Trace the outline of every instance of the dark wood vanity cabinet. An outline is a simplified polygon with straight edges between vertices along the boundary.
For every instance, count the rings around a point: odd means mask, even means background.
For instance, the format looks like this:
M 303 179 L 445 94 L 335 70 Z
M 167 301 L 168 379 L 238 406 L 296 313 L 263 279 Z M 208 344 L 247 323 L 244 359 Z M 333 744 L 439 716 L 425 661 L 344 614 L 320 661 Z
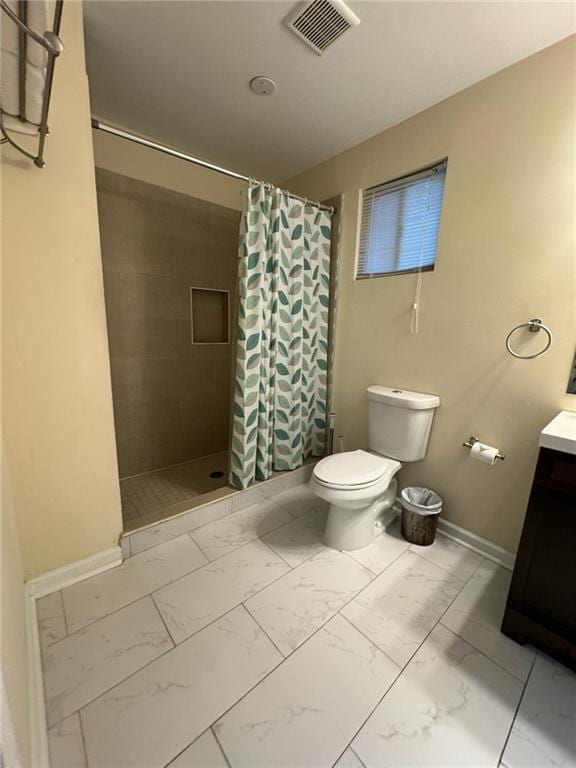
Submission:
M 576 670 L 576 455 L 541 447 L 502 625 L 502 631 L 517 642 L 532 644 Z

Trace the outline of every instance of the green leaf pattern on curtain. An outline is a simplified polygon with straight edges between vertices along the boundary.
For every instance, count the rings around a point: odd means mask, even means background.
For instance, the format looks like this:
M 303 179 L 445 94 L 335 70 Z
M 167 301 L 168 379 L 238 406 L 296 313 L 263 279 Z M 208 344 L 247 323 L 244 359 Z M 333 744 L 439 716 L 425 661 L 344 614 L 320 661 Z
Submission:
M 325 449 L 327 381 L 329 289 L 331 221 L 329 212 L 293 199 L 286 193 L 251 181 L 241 221 L 239 255 L 239 318 L 234 399 L 230 482 L 237 488 L 244 489 L 253 481 L 267 479 L 273 470 L 290 470 L 301 466 L 307 457 L 323 455 Z

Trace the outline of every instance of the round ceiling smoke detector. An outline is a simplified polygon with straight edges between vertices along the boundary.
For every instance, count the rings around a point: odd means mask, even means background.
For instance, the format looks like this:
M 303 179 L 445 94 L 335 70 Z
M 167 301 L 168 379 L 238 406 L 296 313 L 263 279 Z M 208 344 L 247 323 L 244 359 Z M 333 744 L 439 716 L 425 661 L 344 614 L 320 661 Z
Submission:
M 257 76 L 252 78 L 249 85 L 251 90 L 258 95 L 271 95 L 276 91 L 277 87 L 276 83 L 271 78 L 264 76 Z

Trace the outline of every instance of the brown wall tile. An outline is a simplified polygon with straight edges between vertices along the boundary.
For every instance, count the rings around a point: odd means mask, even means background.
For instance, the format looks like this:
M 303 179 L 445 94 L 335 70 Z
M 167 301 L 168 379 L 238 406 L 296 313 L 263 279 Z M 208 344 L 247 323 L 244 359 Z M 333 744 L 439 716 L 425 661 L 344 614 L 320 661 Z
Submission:
M 192 345 L 190 323 L 190 286 L 212 288 L 230 291 L 230 324 L 235 324 L 239 212 L 97 168 L 98 199 L 119 468 L 122 477 L 143 472 L 226 450 L 228 446 L 233 345 Z

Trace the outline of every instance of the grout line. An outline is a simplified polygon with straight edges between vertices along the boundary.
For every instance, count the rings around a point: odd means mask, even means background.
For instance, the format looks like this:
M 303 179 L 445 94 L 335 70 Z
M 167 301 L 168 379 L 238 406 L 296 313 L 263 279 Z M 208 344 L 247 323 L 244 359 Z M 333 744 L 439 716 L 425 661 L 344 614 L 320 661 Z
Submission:
M 268 545 L 258 537 L 256 537 L 247 541 L 230 551 L 213 560 L 208 557 L 204 551 L 192 536 L 193 531 L 184 533 L 148 549 L 134 555 L 128 559 L 132 560 L 139 555 L 143 555 L 150 552 L 157 547 L 167 544 L 185 536 L 190 538 L 207 560 L 207 562 L 199 565 L 195 568 L 183 574 L 176 579 L 170 580 L 149 592 L 120 607 L 69 633 L 67 637 L 74 635 L 106 618 L 116 613 L 121 610 L 130 606 L 147 596 L 154 594 L 166 587 L 177 582 L 186 577 L 220 560 L 245 546 L 258 540 L 268 547 L 275 556 L 279 557 L 283 562 L 287 562 Z M 266 533 L 270 533 L 293 522 L 293 520 L 289 520 L 276 528 L 270 530 Z M 232 512 L 222 517 L 205 525 L 210 525 L 226 518 L 231 514 L 235 514 Z M 103 574 L 95 574 L 95 575 L 84 580 L 84 582 L 88 582 L 92 579 L 102 575 Z M 57 643 L 61 642 L 66 638 L 62 638 L 49 646 L 51 647 Z M 292 570 L 300 566 L 291 566 L 290 564 L 286 563 L 289 568 Z M 64 609 L 65 621 L 66 619 L 66 613 Z M 237 510 L 240 512 L 244 510 Z M 263 587 L 264 590 L 267 587 Z M 271 584 L 275 582 L 270 582 Z
M 168 649 L 149 661 L 137 670 L 135 670 L 126 677 L 118 681 L 94 698 L 82 705 L 76 710 L 62 719 L 66 719 L 77 712 L 81 713 L 92 704 L 108 694 L 118 686 L 123 684 L 155 662 L 161 659 L 174 651 L 204 629 L 226 617 L 230 613 L 241 606 L 237 605 L 212 621 L 200 630 L 189 637 L 174 647 Z
M 457 598 L 478 571 L 484 562 L 493 562 L 490 558 L 482 557 L 482 559 L 478 564 L 448 608 L 444 612 L 436 624 L 439 624 L 461 640 L 469 645 L 477 652 L 484 656 L 506 673 L 525 686 L 531 673 L 537 655 L 536 652 L 526 680 L 524 681 L 482 650 L 469 640 L 463 637 L 444 623 L 444 619 L 449 610 Z
M 538 655 L 539 654 L 535 653 L 530 670 L 523 688 L 506 736 L 503 747 L 500 753 L 498 764 L 502 762 L 512 731 L 520 710 L 520 708 L 526 692 Z
M 362 767 L 362 768 L 366 768 L 365 764 L 359 756 L 357 752 L 350 746 L 348 748 L 353 754 L 356 758 Z
M 244 602 L 263 591 L 269 587 L 289 574 L 295 568 L 291 568 L 288 564 L 286 564 L 289 570 L 275 578 L 275 579 L 264 586 L 260 589 L 255 591 L 251 594 L 242 600 L 231 607 L 226 609 L 226 611 L 219 616 L 213 619 L 207 624 L 203 627 L 199 628 L 179 642 L 179 643 L 175 641 L 175 646 L 180 645 L 185 642 L 192 637 L 200 632 L 208 626 L 218 620 L 222 618 L 228 613 L 237 608 L 241 606 L 245 607 Z M 148 594 L 152 599 L 155 594 L 165 588 L 161 587 Z M 271 554 L 277 556 L 275 552 L 267 545 L 259 539 L 256 540 L 259 541 L 266 547 L 270 550 Z M 218 561 L 212 561 L 203 565 L 198 571 L 207 566 Z M 253 543 L 254 539 L 253 541 L 247 542 L 246 546 Z M 192 572 L 187 576 L 191 576 L 194 572 Z M 172 585 L 177 582 L 171 582 Z M 237 549 L 232 552 L 238 551 Z M 170 586 L 169 584 L 164 586 Z M 251 617 L 253 615 L 250 613 Z
M 204 549 L 201 546 L 192 536 L 193 531 L 189 531 L 182 535 L 188 536 L 193 543 L 199 550 L 206 559 L 208 563 L 204 563 L 201 567 L 204 567 L 212 562 L 217 562 L 215 561 L 221 558 L 216 558 L 216 560 L 211 560 Z M 154 550 L 154 547 L 149 548 Z M 146 551 L 151 551 L 149 550 L 143 550 Z M 172 539 L 168 540 L 171 541 Z
M 260 541 L 271 549 L 277 557 L 278 557 L 291 569 L 289 570 L 294 570 L 295 566 L 288 562 L 285 557 L 283 557 L 281 553 L 277 552 L 271 545 L 259 538 L 258 541 Z
M 219 743 L 215 733 L 212 731 L 212 727 L 209 726 L 191 742 L 187 745 L 164 765 L 164 768 L 170 768 L 177 759 L 187 750 L 191 747 L 201 738 L 206 734 L 210 732 L 215 740 L 220 751 L 221 751 L 225 761 L 229 768 L 231 768 L 230 764 Z
M 291 656 L 297 652 L 313 638 L 317 633 L 321 631 L 327 622 L 325 622 L 322 626 L 318 627 L 310 636 L 287 656 L 281 655 L 282 657 L 278 664 L 276 665 L 238 699 L 234 702 L 212 723 L 211 728 L 212 728 L 221 720 L 236 706 L 286 662 Z M 252 618 L 252 613 L 248 615 Z M 334 618 L 332 615 L 330 618 Z
M 279 647 L 271 636 L 266 630 L 260 623 L 244 602 L 241 603 L 241 604 L 261 630 L 284 659 L 288 658 L 290 654 L 286 655 Z
M 128 607 L 133 605 L 139 601 L 168 585 L 172 584 L 202 568 L 208 565 L 210 561 L 203 563 L 197 566 L 176 579 L 167 582 L 154 590 L 139 596 L 133 600 L 109 612 L 69 633 L 66 637 L 70 637 L 75 635 L 105 619 L 109 616 L 111 616 Z M 83 580 L 83 582 L 88 582 L 92 579 L 105 574 L 94 574 L 96 575 Z M 67 638 L 62 638 L 50 646 L 50 649 L 57 644 L 62 642 Z M 110 570 L 103 573 L 111 573 L 112 569 Z M 188 534 L 184 534 L 181 536 L 185 536 Z M 173 539 L 168 541 L 173 541 L 176 539 Z M 175 538 L 181 538 L 180 536 Z M 138 553 L 143 555 L 144 553 Z M 120 568 L 122 564 L 118 567 Z M 144 551 L 148 552 L 149 550 Z M 168 543 L 170 542 L 163 542 Z
M 332 619 L 337 615 L 351 602 L 356 599 L 357 595 L 369 586 L 378 577 L 359 563 L 355 561 L 357 565 L 361 566 L 371 577 L 370 581 L 358 592 L 354 595 L 339 609 L 326 618 L 319 627 L 318 627 L 295 648 L 286 655 L 278 649 L 286 659 L 296 652 L 312 637 L 319 631 Z M 269 586 L 292 573 L 310 561 L 312 558 L 309 559 L 295 567 L 290 572 L 279 577 L 273 582 L 271 582 Z M 253 619 L 254 617 L 250 610 L 242 603 Z M 271 637 L 269 635 L 263 627 L 261 627 L 265 633 L 267 637 Z M 260 592 L 264 591 L 268 587 L 264 587 Z M 275 646 L 278 647 L 274 641 L 270 638 Z M 256 591 L 255 595 L 259 593 Z M 257 621 L 259 627 L 261 626 Z
M 408 661 L 404 666 L 402 666 L 390 656 L 371 638 L 361 629 L 355 625 L 353 621 L 339 611 L 337 615 L 338 615 L 343 619 L 355 630 L 360 634 L 373 646 L 392 663 L 398 668 L 398 674 L 401 674 L 407 665 Z
M 364 763 L 359 757 L 355 750 L 353 749 L 352 744 L 361 731 L 401 676 L 407 667 L 409 662 L 402 668 L 388 656 L 371 640 L 350 621 L 344 616 L 340 614 L 352 627 L 358 631 L 380 652 L 393 663 L 398 669 L 398 673 L 394 679 L 389 685 L 357 729 L 350 740 L 342 751 L 338 756 L 333 764 L 333 768 L 349 748 L 359 760 L 363 767 Z
M 460 640 L 470 646 L 473 650 L 486 658 L 501 670 L 512 677 L 524 687 L 525 687 L 528 680 L 524 681 L 501 664 L 467 639 L 463 637 L 444 623 L 444 613 L 442 617 L 437 623 Z M 531 669 L 534 662 L 533 660 L 531 667 Z
M 63 591 L 61 588 L 59 591 L 60 599 L 60 603 L 65 627 L 66 637 L 70 635 L 68 624 L 64 603 Z M 60 638 L 63 639 L 65 638 Z
M 464 582 L 461 588 L 454 597 L 446 609 L 432 627 L 407 661 L 405 665 L 401 668 L 399 673 L 395 679 L 388 688 L 354 734 L 352 738 L 348 743 L 346 747 L 338 758 L 339 759 L 349 747 L 352 749 L 352 744 L 355 739 L 387 695 L 398 682 L 408 667 L 415 656 L 433 631 L 440 622 L 446 612 L 461 592 L 465 585 Z M 362 633 L 353 623 L 349 621 L 353 627 Z M 376 647 L 383 653 L 384 653 L 377 645 Z M 341 614 L 344 619 L 346 617 Z M 374 641 L 370 641 L 375 645 Z
M 434 565 L 458 580 L 467 582 L 470 577 L 475 573 L 481 562 L 483 562 L 486 558 L 482 555 L 476 552 L 473 553 L 481 559 L 468 577 L 464 578 L 456 576 L 454 573 L 447 568 L 427 558 L 424 554 L 412 547 L 419 545 L 410 545 L 409 551 L 433 565 Z M 451 540 L 451 543 L 458 547 L 467 551 L 471 551 L 457 542 Z M 439 532 L 439 536 L 443 536 L 443 534 Z
M 152 593 L 150 593 L 149 596 L 160 618 L 162 623 L 165 628 L 169 638 L 173 644 L 173 648 L 175 648 L 177 644 L 172 635 L 159 608 L 156 602 Z
M 51 730 L 59 726 L 62 722 L 75 714 L 79 714 L 80 718 L 84 710 L 93 703 L 109 693 L 115 688 L 125 682 L 156 661 L 162 658 L 173 651 L 175 647 L 167 649 L 153 659 L 147 662 L 141 667 L 135 670 L 126 677 L 119 680 L 111 686 L 73 711 L 68 714 L 60 720 L 55 725 L 48 727 L 48 721 L 47 724 L 47 730 Z M 50 698 L 46 697 L 46 701 L 48 702 Z M 52 767 L 56 768 L 60 767 Z
M 392 560 L 387 564 L 383 570 L 378 573 L 375 572 L 367 566 L 362 563 L 355 558 L 353 556 L 350 552 L 341 551 L 341 553 L 346 555 L 350 558 L 355 562 L 361 565 L 368 570 L 377 577 L 383 574 L 386 570 L 400 559 L 410 548 L 406 548 L 405 550 L 401 552 Z M 374 541 L 376 541 L 381 537 L 377 537 Z
M 92 626 L 102 620 L 134 604 L 149 595 L 153 595 L 168 586 L 176 583 L 182 579 L 208 566 L 212 563 L 214 563 L 243 547 L 257 540 L 261 541 L 266 546 L 277 556 L 284 560 L 276 551 L 260 538 L 256 537 L 245 542 L 229 552 L 228 552 L 211 561 L 200 546 L 192 536 L 193 531 L 191 531 L 180 535 L 168 540 L 148 549 L 134 555 L 130 558 L 131 560 L 138 555 L 143 555 L 150 552 L 157 547 L 167 544 L 185 536 L 189 536 L 192 541 L 200 550 L 203 555 L 207 558 L 208 562 L 203 563 L 190 571 L 188 571 L 177 578 L 170 580 L 146 594 L 142 595 L 130 602 L 125 604 L 79 628 L 70 632 L 68 629 L 68 624 L 66 611 L 64 603 L 63 594 L 64 590 L 60 590 L 62 593 L 62 601 L 64 612 L 64 617 L 68 633 L 65 638 L 62 638 L 56 641 L 50 647 L 54 646 L 66 639 L 66 638 L 74 635 Z M 362 591 L 367 588 L 376 577 L 382 575 L 388 568 L 408 551 L 413 551 L 409 548 L 401 553 L 395 560 L 388 564 L 384 570 L 380 573 L 376 574 L 346 552 L 335 550 L 351 559 L 358 565 L 362 567 L 372 578 L 368 584 L 357 593 L 356 597 L 361 594 Z M 319 553 L 318 552 L 313 554 L 301 563 L 296 566 L 291 566 L 288 562 L 287 565 L 293 570 L 295 570 L 308 562 Z M 276 531 L 293 522 L 293 520 L 289 520 L 276 528 L 272 529 L 263 535 Z M 211 523 L 207 523 L 206 525 L 211 525 L 229 517 L 234 511 L 223 517 L 216 520 Z M 97 578 L 104 574 L 95 574 L 95 575 L 84 580 L 84 582 L 90 582 L 91 579 Z M 480 566 L 484 559 L 483 557 L 469 578 L 473 575 Z M 265 589 L 276 581 L 283 577 L 281 576 L 262 588 Z M 304 517 L 304 514 L 299 517 L 294 519 L 300 519 L 300 517 Z M 259 594 L 257 593 L 263 590 L 259 590 L 253 594 Z M 413 553 L 417 556 L 420 557 L 416 552 Z M 238 510 L 239 513 L 244 510 Z M 427 559 L 426 562 L 431 563 Z M 457 580 L 461 581 L 463 580 L 459 579 Z M 283 574 L 284 576 L 288 574 Z
M 232 768 L 231 762 L 230 762 L 222 744 L 221 743 L 215 730 L 212 724 L 210 730 L 224 758 L 228 768 Z
M 80 711 L 77 712 L 81 736 L 82 745 L 84 756 L 84 766 L 88 767 L 88 756 L 85 737 L 84 728 Z M 57 766 L 53 766 L 53 768 L 60 768 Z

